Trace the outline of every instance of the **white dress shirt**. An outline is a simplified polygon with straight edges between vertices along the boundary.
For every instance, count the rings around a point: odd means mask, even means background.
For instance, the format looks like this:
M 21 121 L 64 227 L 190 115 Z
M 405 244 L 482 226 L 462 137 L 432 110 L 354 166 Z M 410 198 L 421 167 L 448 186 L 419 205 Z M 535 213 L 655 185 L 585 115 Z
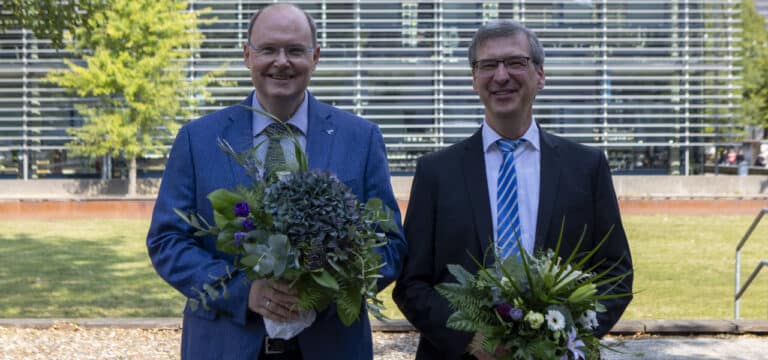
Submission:
M 541 153 L 539 131 L 534 119 L 529 128 L 522 137 L 525 141 L 514 150 L 515 166 L 518 184 L 518 205 L 520 220 L 522 245 L 528 254 L 533 254 L 539 202 Z M 497 186 L 499 171 L 503 159 L 502 154 L 495 142 L 502 137 L 491 128 L 485 119 L 482 126 L 482 135 L 487 182 L 493 226 L 494 245 L 497 239 L 497 218 L 498 214 L 497 203 Z

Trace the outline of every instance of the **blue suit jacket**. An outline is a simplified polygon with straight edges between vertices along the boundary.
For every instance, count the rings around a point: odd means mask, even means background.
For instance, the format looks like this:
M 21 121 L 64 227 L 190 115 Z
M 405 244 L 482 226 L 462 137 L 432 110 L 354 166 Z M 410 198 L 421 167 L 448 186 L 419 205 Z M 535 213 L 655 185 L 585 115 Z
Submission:
M 227 268 L 233 269 L 232 257 L 217 251 L 214 237 L 193 237 L 194 230 L 174 213 L 173 208 L 193 210 L 212 223 L 212 208 L 206 195 L 219 188 L 232 188 L 252 181 L 238 164 L 216 147 L 217 137 L 225 138 L 239 153 L 253 147 L 251 111 L 238 104 L 210 114 L 182 126 L 172 146 L 155 206 L 147 240 L 149 256 L 159 275 L 188 298 L 196 298 L 199 294 L 192 289 L 202 289 L 203 284 L 212 282 L 211 277 L 226 275 Z M 327 169 L 344 182 L 361 201 L 374 197 L 382 198 L 384 204 L 395 211 L 396 220 L 400 227 L 400 215 L 391 186 L 383 138 L 377 126 L 363 119 L 320 102 L 308 94 L 307 156 L 310 169 Z M 184 310 L 182 359 L 256 359 L 265 335 L 263 321 L 259 315 L 248 311 L 247 304 L 250 283 L 240 271 L 228 284 L 229 297 L 209 301 L 209 311 L 200 307 L 193 311 L 188 304 Z M 360 319 L 347 328 L 338 319 L 334 306 L 318 314 L 317 320 L 297 337 L 305 359 L 372 359 L 372 343 L 370 326 L 365 308 L 361 303 Z M 380 249 L 386 265 L 381 272 L 380 290 L 398 276 L 407 247 L 401 233 L 390 235 L 390 245 Z M 253 93 L 240 104 L 251 105 Z

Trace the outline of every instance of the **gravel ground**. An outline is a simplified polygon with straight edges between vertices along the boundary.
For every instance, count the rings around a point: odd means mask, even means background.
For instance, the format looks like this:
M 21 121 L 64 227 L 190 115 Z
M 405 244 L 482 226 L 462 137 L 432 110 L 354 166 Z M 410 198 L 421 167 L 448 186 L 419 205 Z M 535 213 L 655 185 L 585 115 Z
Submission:
M 140 360 L 179 359 L 180 329 L 128 329 L 106 328 L 85 328 L 70 324 L 58 324 L 48 329 L 0 327 L 0 360 L 91 360 L 123 359 Z M 396 360 L 413 359 L 417 341 L 416 333 L 392 333 L 374 332 L 374 357 L 378 360 Z
M 179 359 L 180 329 L 139 329 L 82 327 L 69 323 L 61 323 L 45 329 L 14 327 L 0 327 L 0 360 L 62 360 L 153 359 Z M 634 360 L 638 359 L 657 360 L 712 360 L 716 359 L 745 360 L 768 359 L 768 336 L 692 336 L 688 337 L 662 336 L 632 336 L 628 337 L 607 337 L 606 342 L 621 352 L 603 352 L 605 360 Z M 379 360 L 398 360 L 413 359 L 417 341 L 416 333 L 374 332 L 374 359 Z

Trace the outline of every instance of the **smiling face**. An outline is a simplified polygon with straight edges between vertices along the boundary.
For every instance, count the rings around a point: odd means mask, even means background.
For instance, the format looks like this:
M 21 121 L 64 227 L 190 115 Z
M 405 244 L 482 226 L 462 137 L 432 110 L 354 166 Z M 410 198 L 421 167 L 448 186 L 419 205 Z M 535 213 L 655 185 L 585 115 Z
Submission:
M 490 73 L 473 70 L 473 88 L 478 94 L 484 105 L 486 121 L 496 132 L 505 137 L 512 138 L 517 138 L 523 135 L 530 125 L 532 118 L 532 105 L 537 92 L 544 88 L 545 76 L 542 66 L 529 62 L 526 68 L 519 71 L 510 71 L 501 63 L 497 64 L 496 70 Z M 512 36 L 490 38 L 477 46 L 476 60 L 501 59 L 513 57 L 531 57 L 528 40 L 524 33 L 520 32 Z
M 251 45 L 244 44 L 244 58 L 246 66 L 249 70 L 258 100 L 265 109 L 282 119 L 292 114 L 303 100 L 304 93 L 317 64 L 320 51 L 318 47 L 313 47 L 312 33 L 307 19 L 303 12 L 294 7 L 277 5 L 266 8 L 258 17 L 253 25 L 249 40 Z M 308 48 L 314 49 L 299 57 L 289 56 L 280 48 Z M 267 56 L 259 55 L 255 49 L 274 48 L 278 49 L 277 56 Z

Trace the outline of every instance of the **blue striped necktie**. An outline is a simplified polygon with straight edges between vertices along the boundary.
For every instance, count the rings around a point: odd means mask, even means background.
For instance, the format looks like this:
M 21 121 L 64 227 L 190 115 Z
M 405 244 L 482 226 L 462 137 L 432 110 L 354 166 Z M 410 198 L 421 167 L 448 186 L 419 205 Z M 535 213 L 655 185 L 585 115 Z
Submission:
M 518 181 L 515 166 L 514 149 L 526 140 L 521 139 L 515 140 L 501 138 L 495 142 L 501 151 L 503 156 L 503 160 L 499 170 L 497 184 L 497 238 L 496 243 L 497 253 L 502 260 L 510 256 L 514 256 L 519 257 L 520 251 L 518 245 L 521 235 L 518 199 Z

